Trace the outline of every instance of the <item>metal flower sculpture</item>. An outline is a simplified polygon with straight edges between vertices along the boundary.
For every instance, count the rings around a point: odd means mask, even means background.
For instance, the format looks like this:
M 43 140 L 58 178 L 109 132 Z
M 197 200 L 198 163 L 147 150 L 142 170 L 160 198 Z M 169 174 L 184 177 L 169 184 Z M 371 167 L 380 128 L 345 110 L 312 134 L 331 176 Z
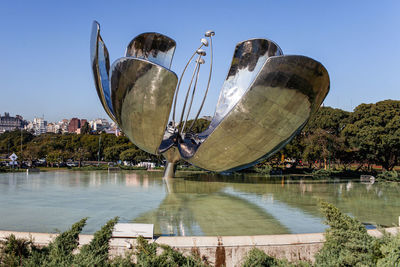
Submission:
M 277 44 L 267 39 L 252 39 L 241 42 L 236 45 L 231 65 L 220 94 L 215 113 L 208 129 L 201 133 L 195 134 L 191 130 L 200 113 L 207 95 L 212 72 L 212 31 L 207 32 L 185 67 L 180 79 L 170 69 L 176 45 L 175 41 L 168 37 L 158 33 L 143 33 L 134 38 L 129 44 L 123 57 L 116 60 L 110 68 L 109 54 L 100 34 L 100 25 L 94 21 L 91 38 L 91 61 L 97 93 L 106 112 L 136 146 L 149 153 L 157 155 L 161 154 L 168 160 L 164 177 L 174 177 L 175 163 L 181 159 L 201 168 L 218 172 L 242 169 L 253 165 L 284 147 L 306 124 L 312 114 L 316 112 L 329 91 L 329 76 L 322 64 L 308 57 L 296 55 L 285 55 Z M 208 81 L 200 107 L 191 125 L 187 126 L 199 75 L 199 71 L 206 54 L 203 48 L 210 46 L 211 57 Z M 182 78 L 189 64 L 194 61 L 195 65 L 192 77 L 185 98 L 179 122 L 175 121 L 176 103 Z M 172 108 L 172 121 L 168 121 Z M 190 92 L 192 92 L 189 104 L 188 103 Z

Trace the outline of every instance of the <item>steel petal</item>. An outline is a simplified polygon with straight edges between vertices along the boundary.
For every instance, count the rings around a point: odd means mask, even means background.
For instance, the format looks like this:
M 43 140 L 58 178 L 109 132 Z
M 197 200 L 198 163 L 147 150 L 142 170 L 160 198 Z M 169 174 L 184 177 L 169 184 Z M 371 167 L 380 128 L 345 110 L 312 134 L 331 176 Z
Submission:
M 112 65 L 111 74 L 112 101 L 116 118 L 119 125 L 123 131 L 135 145 L 149 153 L 155 154 L 159 154 L 158 149 L 162 141 L 168 121 L 177 82 L 177 78 L 176 74 L 161 66 L 145 60 L 125 57 L 119 59 Z
M 230 69 L 221 90 L 216 109 L 209 130 L 204 135 L 209 134 L 221 121 L 226 115 L 239 101 L 249 88 L 252 83 L 259 73 L 268 58 L 272 56 L 279 56 L 284 54 L 281 49 L 277 44 L 270 40 L 266 39 L 252 39 L 241 42 L 236 45 L 234 54 L 232 60 Z
M 205 169 L 217 172 L 245 168 L 274 153 L 286 144 L 304 127 L 312 113 L 318 109 L 329 90 L 329 76 L 325 68 L 318 62 L 310 58 L 302 56 L 279 56 L 269 58 L 247 91 L 232 109 L 224 116 L 219 124 L 199 147 L 193 157 L 187 160 L 192 164 Z
M 111 94 L 109 86 L 109 76 L 110 64 L 108 51 L 101 37 L 100 32 L 100 26 L 98 22 L 94 21 L 92 25 L 91 40 L 90 44 L 91 62 L 94 79 L 97 92 L 104 109 L 111 119 L 115 121 L 115 118 L 111 101 Z
M 127 47 L 125 55 L 127 57 L 134 57 L 138 58 L 145 59 L 169 69 L 171 67 L 172 61 L 176 46 L 176 42 L 172 39 L 164 35 L 157 33 L 144 33 L 139 35 L 132 40 Z
M 236 45 L 230 68 L 227 76 L 221 90 L 215 113 L 208 129 L 202 133 L 199 134 L 199 139 L 204 140 L 209 136 L 225 117 L 240 100 L 250 87 L 261 70 L 269 57 L 284 55 L 281 49 L 277 44 L 270 40 L 266 39 L 251 39 L 239 43 Z M 193 156 L 200 144 L 199 142 L 194 142 L 189 138 L 185 138 L 178 145 L 179 151 L 184 159 L 188 159 Z

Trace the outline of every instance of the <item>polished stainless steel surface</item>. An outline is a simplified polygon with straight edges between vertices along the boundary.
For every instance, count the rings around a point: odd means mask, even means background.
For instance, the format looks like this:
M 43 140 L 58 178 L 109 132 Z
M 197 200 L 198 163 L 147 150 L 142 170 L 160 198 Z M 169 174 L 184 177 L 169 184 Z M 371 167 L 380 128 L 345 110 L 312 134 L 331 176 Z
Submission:
M 201 112 L 204 105 L 205 101 L 206 100 L 209 88 L 212 75 L 213 61 L 213 52 L 212 39 L 211 37 L 215 35 L 215 32 L 213 31 L 207 31 L 205 34 L 205 36 L 210 38 L 210 65 L 209 76 L 206 89 L 199 109 L 188 130 L 188 132 L 192 132 L 191 131 L 199 116 Z M 208 41 L 207 44 L 206 46 L 208 46 Z M 204 39 L 203 37 L 202 41 Z
M 181 117 L 178 126 L 178 132 L 182 135 L 186 125 L 188 118 L 190 114 L 195 94 L 199 76 L 200 70 L 201 65 L 205 63 L 205 60 L 201 57 L 206 55 L 205 51 L 204 51 L 200 49 L 196 51 L 199 56 L 196 60 L 196 64 L 192 78 L 188 88 L 185 100 L 181 114 Z M 191 86 L 193 81 L 194 76 L 195 78 L 194 84 L 193 86 L 192 95 L 188 110 L 186 113 L 186 117 L 184 122 L 182 126 L 182 120 L 185 113 L 186 105 L 189 94 L 191 90 Z
M 189 117 L 195 94 L 198 81 L 199 77 L 200 69 L 201 64 L 204 64 L 205 63 L 204 59 L 200 58 L 197 60 L 198 68 L 197 66 L 197 71 L 195 81 L 192 92 L 192 94 L 190 102 L 187 113 L 186 112 L 186 117 L 184 122 L 182 126 L 181 135 L 182 135 Z
M 199 76 L 200 62 L 201 54 L 199 54 L 199 56 L 197 60 L 196 59 L 196 64 L 194 69 L 193 72 L 186 94 L 182 110 L 180 118 L 178 125 L 178 132 L 181 131 L 181 126 L 184 115 L 185 114 L 186 106 L 190 91 L 191 91 L 193 80 L 195 79 L 194 89 L 194 91 L 196 86 L 197 80 L 197 77 L 196 79 L 194 78 Z M 181 133 L 182 135 L 182 132 Z
M 183 70 L 176 89 L 173 107 L 172 114 L 172 123 L 174 126 L 175 122 L 175 118 L 176 110 L 177 99 L 179 92 L 182 79 L 189 65 L 194 57 L 203 46 L 208 46 L 208 41 L 205 39 L 203 38 L 199 41 L 201 41 L 201 45 L 197 48 L 189 59 Z
M 126 50 L 125 55 L 127 57 L 133 57 L 138 58 L 145 59 L 169 69 L 171 67 L 172 61 L 176 46 L 176 42 L 172 39 L 164 35 L 157 33 L 143 33 L 134 38 L 129 44 Z
M 237 43 L 229 71 L 221 90 L 217 105 L 216 110 L 209 129 L 207 133 L 209 134 L 221 121 L 226 115 L 238 102 L 248 89 L 264 65 L 267 59 L 272 56 L 278 56 L 283 55 L 283 53 L 279 46 L 270 40 L 262 39 L 254 39 Z
M 95 20 L 92 25 L 91 39 L 90 43 L 91 61 L 92 68 L 96 89 L 101 102 L 106 112 L 111 119 L 115 121 L 115 118 L 111 102 L 111 94 L 109 86 L 109 77 L 110 63 L 108 51 L 101 37 L 100 32 L 100 26 Z
M 253 164 L 259 160 L 271 155 L 288 143 L 305 125 L 312 113 L 316 111 L 329 91 L 329 77 L 325 68 L 318 62 L 304 56 L 281 56 L 269 58 L 249 89 L 237 103 L 206 138 L 204 142 L 197 146 L 188 140 L 180 144 L 181 155 L 192 156 L 185 159 L 195 165 L 208 170 L 219 171 L 231 170 L 244 168 Z
M 222 88 L 214 116 L 208 129 L 198 134 L 191 132 L 194 123 L 199 116 L 209 89 L 212 71 L 212 37 L 216 32 L 208 31 L 200 41 L 201 45 L 196 49 L 186 65 L 179 79 L 169 68 L 171 64 L 176 44 L 172 39 L 157 33 L 144 33 L 133 39 L 126 50 L 126 56 L 117 60 L 112 66 L 110 72 L 108 52 L 101 37 L 99 24 L 94 22 L 92 31 L 91 50 L 91 58 L 96 87 L 101 101 L 106 111 L 133 143 L 143 150 L 153 154 L 162 154 L 168 161 L 164 177 L 173 177 L 174 165 L 179 159 L 183 159 L 201 168 L 220 172 L 245 168 L 273 154 L 287 144 L 306 124 L 310 117 L 319 107 L 329 91 L 329 76 L 322 64 L 308 57 L 294 55 L 285 57 L 278 45 L 268 39 L 252 39 L 241 42 L 236 46 L 230 68 Z M 207 86 L 199 109 L 189 130 L 185 129 L 195 97 L 200 67 L 208 53 L 202 49 L 210 45 L 210 68 Z M 176 103 L 182 78 L 196 54 L 198 55 L 189 86 L 187 90 L 179 122 L 175 123 Z M 187 112 L 186 105 L 191 91 L 192 93 Z M 172 107 L 172 121 L 167 121 Z
M 158 154 L 158 149 L 163 139 L 164 134 L 172 104 L 177 80 L 176 74 L 161 66 L 145 60 L 125 57 L 119 59 L 112 65 L 111 76 L 112 101 L 117 121 L 122 130 L 135 145 L 149 153 Z

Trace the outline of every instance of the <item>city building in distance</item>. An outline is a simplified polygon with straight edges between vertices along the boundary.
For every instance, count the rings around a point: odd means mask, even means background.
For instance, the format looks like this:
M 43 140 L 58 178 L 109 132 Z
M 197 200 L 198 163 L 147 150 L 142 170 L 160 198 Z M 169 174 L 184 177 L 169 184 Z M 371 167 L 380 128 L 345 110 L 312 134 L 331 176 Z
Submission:
M 81 128 L 81 120 L 77 118 L 72 118 L 69 122 L 68 128 L 68 132 L 70 133 L 74 133 L 79 129 Z
M 113 134 L 119 136 L 122 134 L 119 129 L 117 125 L 113 122 L 109 123 L 107 119 L 102 118 L 98 118 L 93 120 L 81 119 L 75 117 L 70 119 L 64 119 L 60 121 L 56 122 L 47 122 L 44 118 L 44 116 L 40 117 L 35 117 L 32 121 L 28 121 L 24 120 L 22 116 L 18 115 L 14 117 L 10 116 L 8 112 L 5 112 L 3 117 L 0 114 L 0 134 L 9 131 L 13 131 L 17 129 L 24 129 L 35 135 L 40 135 L 46 133 L 55 133 L 59 134 L 72 133 L 78 134 L 85 133 L 91 133 L 95 132 L 98 133 L 103 132 Z
M 14 117 L 10 116 L 8 112 L 5 112 L 3 117 L 0 114 L 0 133 L 3 133 L 7 131 L 12 131 L 16 129 L 23 129 L 27 123 L 23 118 L 22 116 L 18 115 L 17 115 Z

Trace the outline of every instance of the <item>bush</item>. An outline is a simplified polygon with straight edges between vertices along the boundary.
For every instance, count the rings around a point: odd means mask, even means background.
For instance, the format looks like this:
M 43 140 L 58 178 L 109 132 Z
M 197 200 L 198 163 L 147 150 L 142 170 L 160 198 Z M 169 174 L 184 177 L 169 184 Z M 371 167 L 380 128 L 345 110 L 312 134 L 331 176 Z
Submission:
M 78 247 L 79 243 L 79 235 L 86 223 L 87 218 L 83 218 L 78 222 L 72 225 L 71 229 L 62 233 L 56 237 L 56 239 L 48 246 L 49 252 L 47 256 L 41 265 L 50 266 L 61 266 L 67 264 L 73 260 L 72 252 Z
M 145 267 L 165 267 L 169 266 L 198 267 L 209 266 L 206 258 L 201 259 L 197 253 L 187 256 L 168 246 L 155 243 L 150 243 L 142 237 L 138 237 L 136 249 L 124 257 L 109 258 L 109 242 L 111 238 L 113 229 L 119 218 L 115 218 L 106 223 L 100 230 L 95 233 L 91 242 L 80 249 L 79 253 L 77 253 L 79 234 L 82 230 L 86 222 L 86 217 L 75 224 L 67 231 L 61 234 L 45 248 L 36 248 L 31 240 L 18 239 L 12 234 L 0 243 L 0 267 L 25 266 L 29 267 L 44 266 L 63 266 L 132 267 L 136 266 Z M 382 238 L 375 238 L 369 235 L 364 226 L 356 219 L 344 214 L 331 204 L 321 201 L 320 206 L 330 228 L 326 229 L 324 246 L 316 255 L 315 266 L 400 266 L 400 235 L 394 236 L 385 233 Z M 254 248 L 248 254 L 244 260 L 242 267 L 274 266 L 278 267 L 311 266 L 310 263 L 302 261 L 294 263 L 290 263 L 286 260 L 275 259 L 258 249 Z M 136 264 L 131 260 L 134 255 L 136 259 Z
M 243 265 L 243 267 L 247 267 L 266 266 L 277 266 L 277 260 L 269 256 L 264 252 L 258 249 L 254 248 L 248 253 L 248 254 L 245 259 Z
M 72 225 L 71 229 L 62 233 L 52 242 L 47 246 L 41 249 L 34 246 L 31 241 L 23 239 L 17 239 L 12 235 L 2 242 L 2 248 L 0 252 L 0 266 L 14 267 L 15 266 L 76 266 L 111 266 L 112 262 L 108 262 L 108 256 L 109 242 L 113 228 L 118 219 L 117 217 L 109 221 L 100 231 L 96 232 L 90 244 L 83 246 L 79 254 L 73 252 L 78 248 L 79 242 L 79 235 L 85 225 L 87 218 L 85 218 Z
M 380 252 L 377 248 L 378 241 L 367 233 L 367 231 L 363 224 L 356 219 L 344 214 L 331 204 L 324 202 L 320 202 L 321 209 L 326 219 L 325 223 L 331 227 L 326 230 L 325 237 L 326 240 L 323 247 L 316 256 L 316 266 L 375 266 L 377 259 L 381 256 Z
M 313 170 L 312 174 L 314 178 L 330 178 L 332 175 L 333 177 L 334 171 L 330 170 L 320 169 L 316 170 Z
M 394 170 L 390 171 L 385 171 L 379 174 L 378 174 L 377 178 L 381 180 L 394 181 L 398 182 L 399 180 L 400 182 L 400 176 L 398 172 Z
M 400 236 L 399 233 L 396 237 L 387 238 L 387 242 L 381 242 L 383 243 L 381 247 L 380 246 L 380 250 L 382 254 L 382 258 L 377 260 L 377 265 L 378 267 L 391 266 L 400 266 Z
M 128 166 L 120 165 L 118 166 L 123 170 L 147 170 L 147 167 L 132 166 Z
M 56 267 L 61 266 L 102 266 L 107 267 L 152 266 L 176 266 L 197 267 L 208 266 L 206 261 L 200 259 L 199 256 L 185 256 L 181 253 L 168 246 L 150 243 L 140 236 L 137 240 L 138 244 L 136 248 L 136 253 L 137 265 L 131 261 L 132 253 L 128 254 L 124 257 L 116 257 L 110 260 L 109 253 L 109 240 L 111 239 L 113 229 L 118 220 L 117 216 L 105 224 L 100 230 L 95 233 L 91 242 L 80 249 L 79 253 L 75 253 L 79 243 L 79 235 L 83 228 L 87 219 L 85 218 L 76 223 L 67 231 L 62 233 L 52 242 L 47 246 L 41 249 L 34 246 L 31 241 L 24 239 L 18 239 L 13 235 L 11 235 L 1 242 L 0 259 L 0 266 L 4 267 L 29 266 L 33 267 L 40 266 Z M 157 255 L 157 250 L 163 251 Z
M 25 239 L 18 239 L 12 234 L 8 237 L 4 239 L 6 240 L 0 242 L 1 247 L 0 254 L 0 266 L 18 266 L 22 264 L 22 259 L 27 257 L 30 253 L 30 247 L 32 244 L 32 242 Z
M 95 233 L 93 238 L 89 244 L 82 246 L 79 254 L 77 254 L 74 260 L 77 265 L 82 266 L 99 266 L 103 263 L 107 262 L 109 256 L 108 251 L 109 253 L 109 240 L 111 239 L 113 230 L 115 225 L 118 221 L 118 216 L 105 224 L 100 230 Z
M 152 266 L 157 267 L 179 266 L 186 267 L 197 267 L 208 266 L 207 262 L 202 260 L 196 255 L 189 256 L 185 256 L 181 253 L 168 246 L 164 245 L 160 245 L 156 243 L 150 243 L 140 236 L 137 240 L 137 245 L 135 254 L 137 261 L 137 266 L 146 267 Z M 157 255 L 157 251 L 160 247 L 162 251 L 161 254 Z
M 290 263 L 286 260 L 284 260 L 276 259 L 268 255 L 263 251 L 256 248 L 253 248 L 247 255 L 242 266 L 245 267 L 289 267 L 302 266 L 306 267 L 307 266 L 311 266 L 310 263 L 303 261 L 298 262 L 294 263 Z
M 272 169 L 273 169 L 270 165 L 266 164 L 264 165 L 259 167 L 255 167 L 254 170 L 258 173 L 265 175 L 269 175 Z

